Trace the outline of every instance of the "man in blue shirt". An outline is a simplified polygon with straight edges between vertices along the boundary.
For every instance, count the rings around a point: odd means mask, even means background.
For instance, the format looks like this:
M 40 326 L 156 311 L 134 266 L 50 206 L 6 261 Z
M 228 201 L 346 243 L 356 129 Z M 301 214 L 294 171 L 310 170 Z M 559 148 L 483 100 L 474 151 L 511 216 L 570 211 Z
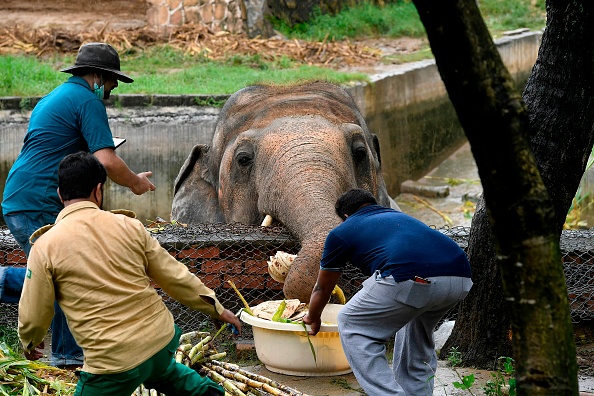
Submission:
M 135 194 L 140 195 L 156 189 L 149 179 L 153 172 L 134 173 L 116 153 L 103 99 L 109 98 L 111 91 L 118 86 L 118 80 L 129 84 L 134 80 L 121 72 L 119 55 L 113 47 L 105 43 L 87 43 L 80 48 L 74 65 L 60 71 L 73 74 L 68 80 L 41 99 L 32 112 L 27 133 L 20 153 L 10 171 L 5 186 L 2 204 L 3 217 L 12 234 L 27 256 L 31 248 L 29 238 L 34 231 L 47 224 L 53 224 L 63 206 L 57 193 L 58 181 L 57 175 L 59 163 L 66 155 L 82 151 L 90 152 L 104 165 L 111 180 L 130 189 Z M 75 342 L 67 326 L 65 318 L 59 306 L 55 304 L 56 315 L 52 324 L 52 354 L 51 363 L 56 366 L 82 366 L 82 351 Z M 17 303 L 24 280 L 25 268 L 0 267 L 0 302 Z
M 311 325 L 310 334 L 316 335 L 320 328 L 322 311 L 347 262 L 353 264 L 369 277 L 363 284 L 363 288 L 347 303 L 338 315 L 338 327 L 343 349 L 357 380 L 367 394 L 376 396 L 391 395 L 420 395 L 433 393 L 433 378 L 437 364 L 433 332 L 440 319 L 467 295 L 472 285 L 470 265 L 464 251 L 447 236 L 404 213 L 378 205 L 373 195 L 365 190 L 355 189 L 347 192 L 338 199 L 335 207 L 337 213 L 344 221 L 330 232 L 326 239 L 318 278 L 311 295 L 308 314 L 304 318 L 304 322 Z M 386 343 L 395 336 L 393 368 L 390 368 L 386 355 Z

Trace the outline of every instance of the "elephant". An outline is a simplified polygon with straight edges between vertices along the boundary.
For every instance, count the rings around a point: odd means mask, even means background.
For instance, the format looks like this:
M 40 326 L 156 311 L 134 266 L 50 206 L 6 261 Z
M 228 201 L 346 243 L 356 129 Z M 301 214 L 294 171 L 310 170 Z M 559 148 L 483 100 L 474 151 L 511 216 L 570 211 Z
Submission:
M 300 241 L 301 247 L 287 275 L 283 288 L 285 298 L 308 302 L 316 281 L 326 236 L 341 220 L 335 211 L 335 202 L 341 194 L 353 188 L 362 188 L 372 192 L 381 206 L 399 208 L 388 194 L 382 174 L 379 142 L 377 136 L 369 132 L 362 115 L 352 97 L 340 86 L 325 81 L 315 81 L 293 85 L 254 85 L 239 90 L 227 100 L 218 117 L 211 146 L 199 144 L 194 147 L 176 177 L 171 217 L 179 222 L 191 224 L 226 222 L 238 222 L 246 224 L 261 224 L 267 214 L 283 225 Z

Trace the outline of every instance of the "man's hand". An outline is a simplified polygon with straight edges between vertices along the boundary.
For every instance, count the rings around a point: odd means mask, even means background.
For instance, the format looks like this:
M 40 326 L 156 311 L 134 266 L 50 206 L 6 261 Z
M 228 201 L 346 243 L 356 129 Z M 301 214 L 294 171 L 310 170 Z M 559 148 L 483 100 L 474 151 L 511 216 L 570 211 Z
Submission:
M 306 324 L 310 325 L 311 329 L 309 332 L 310 335 L 315 335 L 320 331 L 321 323 L 321 317 L 319 317 L 315 318 L 308 313 L 303 318 L 303 322 Z
M 237 335 L 241 334 L 241 323 L 239 320 L 232 312 L 227 309 L 225 309 L 218 319 L 218 320 L 219 321 L 215 320 L 215 326 L 218 328 L 216 329 L 220 328 L 220 324 L 216 322 L 220 321 L 231 324 L 233 326 L 237 329 Z
M 130 170 L 126 163 L 116 154 L 114 148 L 105 148 L 96 151 L 93 153 L 106 169 L 109 178 L 115 183 L 129 188 L 134 194 L 139 195 L 155 190 L 155 186 L 149 179 L 152 175 L 152 171 L 142 172 L 137 174 Z
M 42 351 L 37 349 L 43 349 L 45 346 L 43 340 L 37 347 L 33 349 L 29 352 L 25 352 L 25 357 L 29 360 L 38 360 L 44 356 Z
M 321 269 L 318 274 L 317 282 L 314 286 L 310 299 L 308 312 L 303 319 L 304 323 L 311 325 L 310 335 L 315 335 L 319 332 L 321 325 L 321 315 L 324 308 L 330 297 L 332 292 L 340 277 L 341 272 Z
M 142 172 L 137 174 L 138 178 L 137 182 L 132 186 L 131 185 L 130 189 L 133 193 L 137 195 L 141 195 L 145 193 L 150 191 L 154 191 L 156 188 L 152 182 L 148 178 L 152 176 L 151 170 L 146 172 Z

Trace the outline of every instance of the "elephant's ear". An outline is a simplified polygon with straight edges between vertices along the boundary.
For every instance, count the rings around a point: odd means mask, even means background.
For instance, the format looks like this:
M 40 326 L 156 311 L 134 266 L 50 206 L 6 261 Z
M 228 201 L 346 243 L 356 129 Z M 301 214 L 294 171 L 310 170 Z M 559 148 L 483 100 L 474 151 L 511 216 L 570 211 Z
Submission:
M 211 223 L 223 221 L 219 206 L 216 188 L 210 177 L 210 172 L 208 168 L 208 161 L 210 146 L 201 144 L 193 147 L 192 151 L 182 166 L 175 180 L 174 189 L 171 218 L 183 223 L 195 224 L 200 223 Z
M 381 168 L 381 162 L 380 147 L 379 140 L 376 134 L 371 134 L 372 138 L 374 151 L 375 151 L 377 155 L 378 161 Z
M 378 177 L 378 204 L 400 211 L 402 210 L 400 208 L 393 198 L 389 196 L 383 177 Z M 380 165 L 380 171 L 381 169 L 381 160 L 379 140 L 376 134 L 371 134 L 373 142 L 373 146 L 375 151 L 377 155 L 378 161 Z M 381 176 L 381 171 L 379 175 Z
M 174 182 L 174 196 L 186 180 L 193 172 L 197 162 L 205 163 L 204 159 L 206 158 L 210 149 L 208 145 L 200 144 L 194 146 L 191 152 L 180 169 L 180 170 Z

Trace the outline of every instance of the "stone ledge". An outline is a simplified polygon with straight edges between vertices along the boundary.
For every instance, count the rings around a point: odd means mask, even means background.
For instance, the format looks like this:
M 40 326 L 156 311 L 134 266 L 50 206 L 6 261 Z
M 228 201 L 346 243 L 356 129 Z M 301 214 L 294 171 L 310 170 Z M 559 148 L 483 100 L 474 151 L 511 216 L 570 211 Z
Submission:
M 411 180 L 407 180 L 401 184 L 401 193 L 408 193 L 427 197 L 438 198 L 445 197 L 449 196 L 450 192 L 449 186 L 441 185 L 429 185 Z
M 153 95 L 135 94 L 122 94 L 120 95 L 112 95 L 105 103 L 106 107 L 147 107 L 151 106 L 160 107 L 190 107 L 195 106 L 199 107 L 212 106 L 218 103 L 223 103 L 228 99 L 230 95 L 173 95 L 157 94 Z M 18 97 L 13 96 L 11 97 L 0 97 L 0 110 L 30 110 L 41 100 L 42 96 Z

